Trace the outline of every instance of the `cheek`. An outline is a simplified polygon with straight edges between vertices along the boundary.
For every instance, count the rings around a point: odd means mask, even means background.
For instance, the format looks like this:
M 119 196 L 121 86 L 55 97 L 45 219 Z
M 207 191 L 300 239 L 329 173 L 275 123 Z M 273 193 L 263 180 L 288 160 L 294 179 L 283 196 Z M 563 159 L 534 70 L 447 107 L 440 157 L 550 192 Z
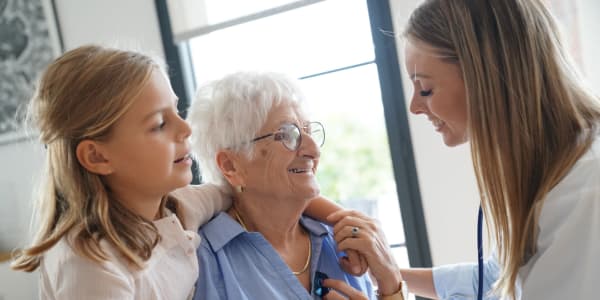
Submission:
M 432 113 L 446 122 L 458 124 L 466 123 L 467 115 L 466 99 L 464 98 L 464 94 L 457 91 L 451 91 L 453 92 L 442 94 L 444 95 L 438 94 L 433 96 L 429 104 L 429 108 Z
M 456 122 L 462 125 L 463 127 L 466 126 L 468 113 L 467 110 L 467 103 L 466 96 L 462 90 L 458 90 L 454 95 L 452 103 L 453 109 L 453 114 L 455 121 Z
M 268 155 L 268 151 L 266 149 L 262 149 L 261 148 L 260 153 L 261 158 L 266 158 Z

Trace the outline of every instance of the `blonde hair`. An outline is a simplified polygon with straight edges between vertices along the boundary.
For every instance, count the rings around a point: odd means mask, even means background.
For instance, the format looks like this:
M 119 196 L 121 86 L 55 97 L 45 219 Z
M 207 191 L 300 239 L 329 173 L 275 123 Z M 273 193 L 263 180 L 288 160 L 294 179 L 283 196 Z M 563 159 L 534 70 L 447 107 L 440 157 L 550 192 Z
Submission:
M 152 74 L 153 70 L 163 68 L 156 60 L 142 54 L 92 45 L 80 47 L 65 53 L 48 66 L 41 78 L 37 89 L 28 109 L 28 117 L 39 131 L 40 141 L 46 145 L 45 168 L 38 201 L 37 218 L 40 224 L 31 247 L 18 252 L 11 266 L 14 270 L 33 271 L 39 266 L 43 254 L 65 236 L 76 252 L 97 262 L 108 259 L 100 244 L 101 239 L 107 240 L 130 263 L 141 267 L 144 260 L 149 258 L 160 237 L 157 230 L 152 223 L 127 209 L 111 195 L 101 176 L 90 172 L 79 163 L 75 153 L 76 146 L 84 139 L 103 140 L 108 138 L 114 125 L 129 108 Z
M 498 255 L 503 268 L 494 290 L 506 297 L 515 297 L 515 285 L 519 269 L 535 253 L 538 219 L 543 201 L 549 192 L 589 148 L 597 131 L 600 114 L 597 98 L 584 87 L 560 41 L 557 27 L 550 13 L 539 0 L 476 1 L 472 0 L 427 0 L 411 15 L 405 35 L 434 47 L 445 61 L 458 64 L 461 68 L 466 90 L 468 107 L 468 126 L 472 156 L 483 208 L 489 222 L 488 232 L 492 231 L 498 247 Z

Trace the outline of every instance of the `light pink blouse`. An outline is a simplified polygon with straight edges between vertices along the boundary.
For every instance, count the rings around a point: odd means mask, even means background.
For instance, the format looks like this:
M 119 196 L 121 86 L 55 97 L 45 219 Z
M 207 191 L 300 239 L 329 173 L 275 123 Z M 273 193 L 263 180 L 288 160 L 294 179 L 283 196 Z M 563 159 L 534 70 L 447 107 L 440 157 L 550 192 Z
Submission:
M 75 253 L 64 237 L 44 255 L 40 268 L 40 299 L 142 299 L 147 300 L 158 299 L 189 299 L 193 294 L 193 288 L 198 276 L 198 263 L 195 249 L 200 245 L 200 238 L 197 233 L 198 227 L 206 222 L 215 214 L 228 208 L 232 200 L 215 185 L 204 184 L 199 186 L 189 186 L 172 193 L 180 202 L 180 208 L 183 212 L 185 224 L 182 225 L 178 218 L 173 214 L 153 222 L 161 235 L 161 239 L 144 268 L 140 270 L 127 264 L 107 242 L 101 242 L 101 246 L 105 249 L 111 259 L 99 264 Z

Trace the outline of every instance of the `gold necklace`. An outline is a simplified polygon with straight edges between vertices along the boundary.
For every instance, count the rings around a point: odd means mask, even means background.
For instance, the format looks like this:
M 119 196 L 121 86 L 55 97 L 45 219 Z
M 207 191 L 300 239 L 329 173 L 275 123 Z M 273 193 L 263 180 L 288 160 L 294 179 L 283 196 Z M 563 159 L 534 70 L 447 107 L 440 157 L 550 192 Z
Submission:
M 312 255 L 312 242 L 310 236 L 308 236 L 308 242 L 309 240 L 308 247 L 308 254 L 307 259 L 301 271 L 292 271 L 293 274 L 297 276 L 302 274 L 307 271 L 310 264 L 311 259 Z M 248 230 L 240 215 L 235 207 L 232 207 L 233 212 L 237 221 L 238 221 L 245 231 L 249 231 Z

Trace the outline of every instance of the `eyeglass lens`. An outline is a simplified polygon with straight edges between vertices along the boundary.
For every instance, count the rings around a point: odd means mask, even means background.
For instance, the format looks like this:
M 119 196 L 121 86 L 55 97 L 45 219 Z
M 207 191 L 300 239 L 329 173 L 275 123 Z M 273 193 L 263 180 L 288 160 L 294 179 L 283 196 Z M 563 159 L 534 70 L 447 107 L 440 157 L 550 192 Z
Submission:
M 292 124 L 284 124 L 280 129 L 280 131 L 275 134 L 275 139 L 281 141 L 287 149 L 294 151 L 297 150 L 301 142 L 301 134 L 299 129 L 296 125 Z M 324 144 L 324 130 L 321 124 L 316 122 L 312 122 L 302 129 L 311 137 L 316 144 L 320 147 Z
M 318 122 L 312 122 L 307 125 L 308 129 L 307 132 L 311 137 L 316 144 L 320 147 L 322 147 L 324 143 L 325 136 L 324 129 L 322 124 Z
M 281 127 L 279 132 L 275 133 L 275 140 L 281 141 L 286 148 L 293 151 L 297 149 L 299 145 L 300 141 L 300 137 L 301 135 L 299 129 L 295 125 L 291 124 L 286 124 Z

